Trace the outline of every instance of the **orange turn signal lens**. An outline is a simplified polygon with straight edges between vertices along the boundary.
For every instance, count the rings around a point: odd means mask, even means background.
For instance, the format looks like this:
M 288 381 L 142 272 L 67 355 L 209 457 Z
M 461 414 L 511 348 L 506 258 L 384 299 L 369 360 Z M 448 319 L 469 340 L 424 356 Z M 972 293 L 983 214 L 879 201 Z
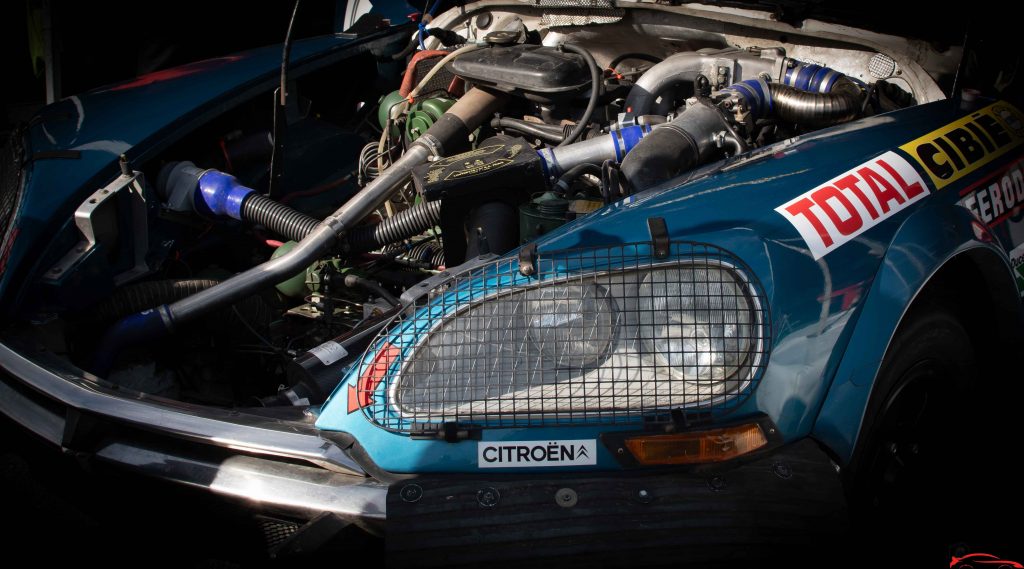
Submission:
M 671 465 L 722 462 L 751 452 L 767 445 L 768 441 L 759 424 L 755 423 L 703 431 L 677 434 L 642 436 L 625 439 L 625 445 L 641 465 Z

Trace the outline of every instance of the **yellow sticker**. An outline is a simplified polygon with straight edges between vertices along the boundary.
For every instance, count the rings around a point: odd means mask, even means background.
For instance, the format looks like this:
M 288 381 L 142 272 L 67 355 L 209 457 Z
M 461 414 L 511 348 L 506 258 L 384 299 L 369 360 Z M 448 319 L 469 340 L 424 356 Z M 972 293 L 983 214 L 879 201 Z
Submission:
M 916 160 L 925 170 L 938 190 L 971 173 L 1024 142 L 1024 115 L 1009 103 L 997 102 L 899 147 Z

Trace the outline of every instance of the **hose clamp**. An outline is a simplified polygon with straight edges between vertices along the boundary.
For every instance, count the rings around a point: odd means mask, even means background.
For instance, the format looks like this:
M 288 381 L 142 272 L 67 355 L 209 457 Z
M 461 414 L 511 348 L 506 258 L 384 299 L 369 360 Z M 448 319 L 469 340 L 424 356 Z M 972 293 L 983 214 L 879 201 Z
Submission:
M 430 134 L 424 134 L 417 138 L 414 144 L 422 145 L 433 156 L 438 158 L 443 156 L 443 145 L 436 137 Z

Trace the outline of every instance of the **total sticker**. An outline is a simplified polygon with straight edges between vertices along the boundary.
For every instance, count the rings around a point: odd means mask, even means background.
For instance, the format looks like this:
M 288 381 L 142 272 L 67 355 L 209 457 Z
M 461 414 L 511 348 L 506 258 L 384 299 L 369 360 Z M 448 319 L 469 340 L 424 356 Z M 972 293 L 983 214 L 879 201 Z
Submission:
M 480 468 L 552 467 L 596 465 L 596 440 L 592 439 L 579 440 L 478 442 L 478 464 Z
M 325 365 L 330 365 L 348 355 L 347 350 L 340 344 L 334 341 L 328 341 L 309 350 L 309 353 L 313 355 Z
M 889 151 L 834 178 L 776 208 L 777 212 L 787 219 L 798 231 L 808 246 L 815 260 L 819 259 L 928 195 L 925 182 L 912 165 L 895 152 Z

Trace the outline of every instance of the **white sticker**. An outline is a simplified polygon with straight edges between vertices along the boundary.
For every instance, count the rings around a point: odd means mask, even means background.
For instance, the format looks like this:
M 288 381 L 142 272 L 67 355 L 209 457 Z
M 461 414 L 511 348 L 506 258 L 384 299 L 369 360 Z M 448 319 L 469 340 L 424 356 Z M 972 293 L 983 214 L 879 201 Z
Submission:
M 478 464 L 480 468 L 550 467 L 569 466 L 596 465 L 596 439 L 583 440 L 537 441 L 510 441 L 478 442 Z
M 793 224 L 807 244 L 815 260 L 822 257 L 928 195 L 927 187 L 923 179 L 909 162 L 894 152 L 889 151 L 842 174 L 778 207 L 776 211 Z
M 348 355 L 348 353 L 343 346 L 336 342 L 332 341 L 328 341 L 309 350 L 309 352 L 322 362 L 325 365 L 330 365 Z

